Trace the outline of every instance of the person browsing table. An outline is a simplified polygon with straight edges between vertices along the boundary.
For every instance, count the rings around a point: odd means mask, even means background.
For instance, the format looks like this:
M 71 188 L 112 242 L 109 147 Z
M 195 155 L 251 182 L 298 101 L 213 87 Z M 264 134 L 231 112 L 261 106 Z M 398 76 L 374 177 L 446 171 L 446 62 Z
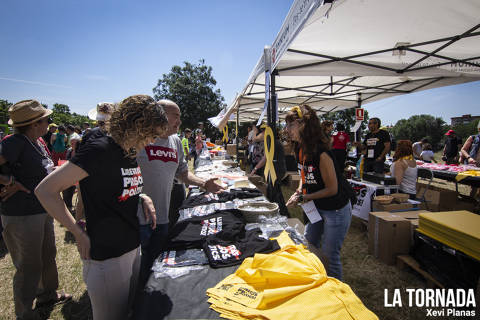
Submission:
M 44 179 L 36 188 L 35 193 L 48 213 L 61 223 L 74 235 L 80 256 L 83 261 L 83 274 L 92 306 L 94 320 L 110 320 L 126 319 L 131 309 L 140 267 L 139 224 L 137 213 L 139 203 L 143 202 L 145 214 L 151 222 L 151 227 L 155 229 L 156 221 L 155 210 L 150 198 L 143 194 L 143 181 L 142 174 L 135 159 L 135 153 L 167 130 L 167 117 L 162 107 L 152 98 L 146 95 L 136 95 L 124 99 L 105 124 L 105 130 L 100 128 L 92 129 L 87 140 L 82 143 L 73 158 Z M 80 183 L 86 221 L 86 232 L 77 224 L 60 196 L 60 192 L 77 182 Z
M 346 187 L 351 187 L 345 179 L 335 163 L 333 154 L 330 149 L 330 139 L 324 131 L 314 110 L 307 105 L 302 105 L 291 108 L 293 109 L 286 115 L 287 131 L 294 145 L 297 160 L 301 173 L 301 180 L 295 193 L 291 196 L 286 205 L 289 207 L 306 202 L 313 201 L 315 211 L 316 221 L 306 223 L 305 236 L 309 242 L 322 251 L 328 259 L 327 274 L 342 281 L 342 266 L 340 258 L 340 251 L 351 221 L 352 208 Z

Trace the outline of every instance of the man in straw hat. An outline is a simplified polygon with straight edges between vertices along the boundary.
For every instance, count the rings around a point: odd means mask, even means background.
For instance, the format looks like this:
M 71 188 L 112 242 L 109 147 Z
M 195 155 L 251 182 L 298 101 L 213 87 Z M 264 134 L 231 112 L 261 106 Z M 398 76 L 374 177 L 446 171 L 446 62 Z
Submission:
M 45 108 L 37 100 L 22 100 L 9 108 L 10 119 L 7 123 L 14 128 L 14 134 L 3 140 L 0 145 L 0 165 L 5 165 L 11 174 L 0 175 L 0 183 L 4 185 L 0 194 L 3 202 L 2 211 L 3 238 L 9 251 L 16 270 L 13 282 L 13 288 L 16 319 L 37 319 L 38 315 L 33 311 L 33 301 L 37 299 L 37 306 L 67 301 L 72 297 L 64 292 L 57 293 L 58 283 L 58 276 L 55 258 L 56 252 L 53 220 L 46 212 L 33 192 L 35 188 L 53 169 L 53 163 L 47 151 L 46 145 L 41 138 L 47 131 L 49 120 L 48 116 L 53 112 Z

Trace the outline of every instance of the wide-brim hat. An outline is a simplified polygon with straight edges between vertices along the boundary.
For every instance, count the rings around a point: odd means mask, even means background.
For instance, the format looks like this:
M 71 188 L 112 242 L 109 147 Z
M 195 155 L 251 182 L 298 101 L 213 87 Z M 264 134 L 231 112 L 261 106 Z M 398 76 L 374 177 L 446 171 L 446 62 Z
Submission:
M 49 116 L 52 112 L 52 110 L 47 109 L 41 104 L 35 100 L 23 100 L 18 102 L 11 106 L 8 111 L 10 118 L 8 121 L 8 125 L 15 127 L 20 127 L 29 125 L 36 122 L 45 117 Z
M 106 121 L 110 119 L 113 112 L 115 108 L 113 103 L 107 102 L 100 102 L 102 103 L 98 103 L 96 107 L 88 111 L 88 116 L 91 120 L 102 121 Z

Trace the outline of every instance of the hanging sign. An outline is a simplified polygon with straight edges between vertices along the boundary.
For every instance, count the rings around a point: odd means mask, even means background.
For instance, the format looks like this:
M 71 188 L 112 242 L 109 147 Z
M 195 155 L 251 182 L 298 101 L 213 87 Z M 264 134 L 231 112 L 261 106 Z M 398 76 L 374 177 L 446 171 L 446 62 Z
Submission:
M 357 108 L 355 109 L 356 121 L 363 121 L 364 119 L 364 109 L 362 108 Z

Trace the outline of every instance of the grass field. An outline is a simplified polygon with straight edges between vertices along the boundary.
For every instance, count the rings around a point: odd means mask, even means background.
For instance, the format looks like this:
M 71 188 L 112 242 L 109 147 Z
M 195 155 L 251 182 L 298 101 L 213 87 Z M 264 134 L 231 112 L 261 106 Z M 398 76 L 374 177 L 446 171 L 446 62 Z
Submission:
M 408 270 L 400 270 L 393 266 L 387 266 L 368 254 L 368 246 L 367 231 L 364 223 L 354 217 L 342 250 L 342 259 L 344 270 L 344 281 L 351 286 L 353 290 L 367 307 L 378 315 L 379 319 L 392 320 L 405 320 L 426 319 L 426 310 L 422 308 L 411 308 L 407 306 L 400 308 L 384 308 L 384 293 L 386 288 L 390 293 L 390 302 L 392 289 L 401 289 L 403 293 L 405 288 L 425 288 L 425 281 L 413 271 Z M 73 294 L 73 300 L 66 304 L 47 309 L 38 309 L 44 319 L 67 319 L 71 320 L 92 319 L 89 300 L 85 285 L 82 278 L 82 265 L 72 235 L 56 222 L 55 227 L 57 250 L 57 264 L 59 273 L 60 287 L 69 293 Z M 0 241 L 0 319 L 14 319 L 12 291 L 12 281 L 14 270 L 10 257 L 2 241 Z M 301 208 L 291 209 L 291 215 L 302 219 Z M 286 199 L 291 195 L 291 190 L 284 188 L 283 192 Z M 462 189 L 462 193 L 468 194 L 470 190 Z M 442 184 L 441 180 L 436 182 L 438 184 Z M 438 316 L 434 319 L 443 319 Z M 407 297 L 403 297 L 404 302 Z

